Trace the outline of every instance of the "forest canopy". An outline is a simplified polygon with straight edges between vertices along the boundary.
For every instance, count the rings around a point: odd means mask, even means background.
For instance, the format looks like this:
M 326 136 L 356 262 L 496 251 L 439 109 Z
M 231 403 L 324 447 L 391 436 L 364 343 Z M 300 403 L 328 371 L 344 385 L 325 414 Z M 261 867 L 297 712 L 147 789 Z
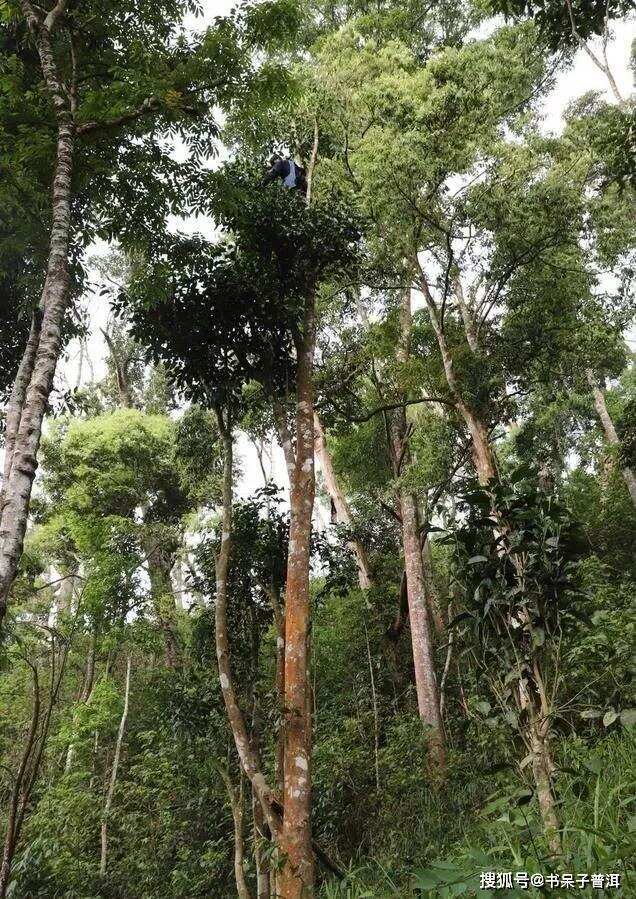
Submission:
M 230 10 L 194 0 L 6 0 L 0 4 L 0 432 L 0 899 L 226 899 L 345 899 L 467 896 L 636 895 L 634 686 L 636 499 L 636 103 L 620 48 L 634 28 L 633 3 L 590 0 L 377 0 L 243 0 Z

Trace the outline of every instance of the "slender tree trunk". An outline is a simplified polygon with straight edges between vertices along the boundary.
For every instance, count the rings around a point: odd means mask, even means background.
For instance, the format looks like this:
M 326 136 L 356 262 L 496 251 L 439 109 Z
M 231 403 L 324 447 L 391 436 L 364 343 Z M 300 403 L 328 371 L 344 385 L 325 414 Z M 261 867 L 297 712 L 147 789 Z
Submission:
M 611 447 L 616 447 L 620 446 L 620 441 L 613 422 L 606 405 L 604 393 L 600 388 L 592 370 L 588 368 L 586 371 L 586 376 L 593 393 L 595 406 L 598 415 L 602 425 L 606 440 Z M 636 508 L 636 477 L 632 469 L 628 466 L 622 467 L 622 473 L 633 504 Z
M 102 816 L 101 833 L 101 839 L 100 878 L 106 874 L 107 862 L 107 834 L 108 820 L 111 810 L 117 778 L 122 745 L 129 706 L 129 700 L 132 662 L 130 655 L 127 661 L 124 700 L 124 704 L 119 726 L 110 780 Z
M 57 124 L 56 166 L 53 182 L 52 225 L 46 278 L 40 305 L 43 311 L 39 340 L 30 380 L 25 395 L 10 462 L 9 477 L 3 485 L 4 494 L 0 523 L 0 626 L 5 615 L 9 592 L 22 554 L 32 487 L 35 474 L 43 421 L 61 348 L 61 330 L 69 299 L 69 268 L 68 257 L 70 240 L 74 126 L 68 98 L 60 79 L 51 44 L 51 36 L 46 23 L 40 24 L 29 3 L 22 0 L 22 8 L 30 28 L 34 33 L 44 79 L 53 102 Z
M 112 358 L 117 384 L 119 405 L 123 408 L 131 408 L 133 406 L 127 372 L 126 360 L 122 360 L 116 349 L 114 342 L 106 330 L 102 329 L 102 333 L 107 343 Z
M 402 514 L 402 537 L 403 541 L 410 626 L 419 715 L 424 725 L 430 728 L 429 745 L 432 756 L 439 767 L 443 767 L 445 762 L 444 733 L 440 710 L 429 614 L 426 600 L 424 572 L 419 537 L 419 517 L 415 498 L 407 492 L 402 492 L 400 499 Z
M 170 573 L 174 559 L 174 552 L 160 533 L 155 535 L 151 532 L 145 539 L 148 568 L 153 603 L 155 612 L 164 640 L 164 656 L 166 668 L 174 668 L 179 659 L 179 649 L 176 629 L 175 602 Z
M 535 783 L 539 808 L 548 845 L 553 856 L 561 856 L 562 848 L 559 830 L 559 822 L 557 814 L 551 779 L 551 770 L 552 764 L 546 739 L 540 732 L 537 723 L 533 721 L 530 730 L 533 775 Z
M 479 346 L 476 324 L 472 310 L 466 301 L 461 278 L 458 273 L 453 280 L 455 295 L 457 301 L 464 326 L 467 341 L 472 352 L 477 353 Z
M 446 627 L 439 594 L 435 581 L 432 553 L 428 536 L 423 541 L 422 548 L 423 566 L 425 590 L 429 611 L 433 621 L 435 632 L 439 638 L 445 634 Z
M 33 751 L 40 717 L 40 699 L 37 669 L 32 667 L 34 687 L 33 707 L 29 731 L 11 792 L 7 817 L 6 830 L 0 873 L 0 899 L 4 899 L 8 887 L 14 853 L 17 841 L 16 822 L 20 796 L 27 767 Z
M 95 670 L 96 642 L 95 631 L 91 634 L 84 677 L 82 687 L 78 701 L 80 704 L 85 705 L 89 702 L 92 692 Z M 67 775 L 72 767 L 75 755 L 75 743 L 71 742 L 68 747 L 64 771 Z
M 276 694 L 281 712 L 281 718 L 277 735 L 276 746 L 275 771 L 275 787 L 277 796 L 282 800 L 284 787 L 284 765 L 285 749 L 284 718 L 282 712 L 284 708 L 285 688 L 285 614 L 274 585 L 266 589 L 272 605 L 277 635 L 276 648 L 276 657 L 275 680 Z
M 315 488 L 314 453 L 314 406 L 313 367 L 315 343 L 315 292 L 312 286 L 307 292 L 303 321 L 303 336 L 298 349 L 296 419 L 296 449 L 291 481 L 289 546 L 285 606 L 285 705 L 284 812 L 281 847 L 284 854 L 284 865 L 279 884 L 282 899 L 307 899 L 313 895 L 314 881 L 314 862 L 311 840 L 311 783 L 310 764 L 311 742 L 311 718 L 309 714 L 310 684 L 308 665 L 308 650 L 310 619 L 310 541 Z
M 257 899 L 270 899 L 270 884 L 271 872 L 268 857 L 262 852 L 262 846 L 268 840 L 269 835 L 261 804 L 252 791 L 252 807 L 254 850 L 254 855 L 256 871 Z
M 0 899 L 4 899 L 9 882 L 13 858 L 19 839 L 34 785 L 38 776 L 48 736 L 53 708 L 57 700 L 65 669 L 68 652 L 68 644 L 61 649 L 59 673 L 56 669 L 55 638 L 51 637 L 51 680 L 48 698 L 40 725 L 40 710 L 41 704 L 36 666 L 30 666 L 34 676 L 34 708 L 29 732 L 10 799 L 6 836 L 0 873 Z
M 315 445 L 316 454 L 324 476 L 326 488 L 335 508 L 338 522 L 353 531 L 354 523 L 349 504 L 338 482 L 329 451 L 323 426 L 318 414 L 314 411 L 314 426 L 316 438 Z M 365 547 L 359 539 L 352 539 L 348 545 L 355 556 L 358 573 L 359 584 L 362 589 L 369 589 L 372 585 L 372 579 L 368 557 Z
M 252 798 L 253 850 L 256 871 L 257 891 L 257 899 L 269 899 L 270 872 L 268 855 L 262 851 L 264 842 L 269 838 L 269 834 L 262 807 L 252 788 L 251 793 Z M 260 629 L 256 611 L 253 607 L 250 614 L 252 654 L 251 688 L 252 696 L 252 746 L 259 766 L 261 766 L 262 722 L 258 684 L 260 653 Z
M 240 780 L 240 786 L 238 792 L 234 786 L 228 772 L 222 770 L 222 775 L 230 802 L 234 827 L 234 868 L 238 899 L 252 899 L 246 882 L 244 868 L 244 813 L 243 780 L 242 774 L 239 774 Z
M 375 681 L 368 629 L 365 620 L 364 622 L 365 638 L 369 670 L 374 722 L 374 765 L 375 769 L 376 789 L 379 796 L 380 793 L 379 754 L 379 735 L 380 731 L 379 722 L 379 714 L 375 684 Z
M 559 824 L 551 777 L 554 767 L 549 748 L 549 718 L 546 698 L 540 687 L 541 679 L 538 673 L 538 667 L 535 662 L 535 676 L 520 679 L 518 687 L 519 706 L 526 714 L 526 744 L 530 751 L 533 776 L 542 823 L 550 851 L 553 856 L 560 856 L 562 852 Z
M 480 483 L 485 486 L 495 477 L 497 473 L 494 455 L 490 444 L 487 426 L 463 399 L 461 390 L 455 374 L 452 356 L 442 328 L 436 304 L 433 298 L 427 281 L 422 274 L 419 285 L 424 295 L 442 359 L 447 384 L 454 400 L 455 406 L 465 423 L 471 436 L 473 461 Z
M 446 651 L 446 656 L 440 684 L 440 715 L 444 720 L 444 713 L 446 697 L 446 685 L 450 669 L 452 658 L 455 633 L 454 629 L 449 628 L 448 633 L 448 637 Z M 452 607 L 449 603 L 449 620 L 451 619 L 452 613 Z
M 439 767 L 443 767 L 445 762 L 444 734 L 439 705 L 439 700 L 434 661 L 434 655 L 426 593 L 426 584 L 420 536 L 420 523 L 416 497 L 407 490 L 400 489 L 398 497 L 400 505 L 406 586 L 419 716 L 429 731 L 429 745 L 432 756 Z M 401 406 L 393 412 L 391 423 L 391 452 L 394 474 L 397 480 L 411 461 L 408 443 L 408 432 L 405 406 Z M 411 290 L 409 286 L 403 293 L 400 317 L 400 337 L 396 351 L 397 363 L 406 364 L 409 358 L 412 322 L 411 307 Z
M 403 570 L 400 585 L 398 599 L 398 606 L 394 619 L 384 635 L 383 650 L 388 671 L 393 685 L 395 699 L 397 694 L 402 692 L 402 677 L 398 662 L 398 644 L 408 619 L 408 598 L 406 580 L 406 574 Z
M 264 777 L 252 748 L 242 712 L 240 708 L 234 687 L 230 661 L 230 652 L 227 622 L 227 583 L 231 548 L 232 526 L 232 475 L 233 453 L 231 426 L 224 419 L 221 410 L 217 409 L 217 418 L 224 448 L 221 535 L 220 547 L 215 560 L 216 575 L 215 634 L 219 680 L 229 722 L 240 762 L 262 807 L 266 820 L 274 839 L 278 840 L 280 831 L 280 817 L 275 810 L 276 798 Z

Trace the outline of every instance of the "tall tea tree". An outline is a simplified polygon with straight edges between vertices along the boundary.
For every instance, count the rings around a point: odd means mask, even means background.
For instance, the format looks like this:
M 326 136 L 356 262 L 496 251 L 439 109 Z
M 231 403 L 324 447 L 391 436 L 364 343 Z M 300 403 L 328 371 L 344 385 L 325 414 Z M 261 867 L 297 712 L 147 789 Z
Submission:
M 62 0 L 47 8 L 22 0 L 9 4 L 10 21 L 1 28 L 13 37 L 13 84 L 22 82 L 29 120 L 3 122 L 3 127 L 18 132 L 17 152 L 34 142 L 49 158 L 52 171 L 52 199 L 49 249 L 38 319 L 24 355 L 18 388 L 12 392 L 0 529 L 0 621 L 4 617 L 9 592 L 20 559 L 43 421 L 62 342 L 62 335 L 70 299 L 70 253 L 74 242 L 86 242 L 95 232 L 126 237 L 141 230 L 155 231 L 168 211 L 177 212 L 187 207 L 190 186 L 196 182 L 196 161 L 211 151 L 216 129 L 212 110 L 238 102 L 253 85 L 271 87 L 272 64 L 252 78 L 252 51 L 263 39 L 269 44 L 279 29 L 288 33 L 293 12 L 268 5 L 218 22 L 193 44 L 179 25 L 185 13 L 196 11 L 197 5 L 187 0 L 150 0 L 140 3 L 80 4 Z M 182 167 L 171 159 L 164 136 L 177 135 L 190 147 L 192 161 Z
M 180 383 L 195 397 L 216 407 L 225 453 L 221 544 L 217 556 L 216 637 L 221 686 L 239 757 L 261 804 L 274 839 L 286 859 L 278 884 L 279 894 L 287 899 L 313 894 L 314 864 L 311 836 L 311 728 L 308 644 L 310 621 L 310 544 L 314 491 L 314 395 L 313 372 L 317 308 L 321 286 L 329 281 L 336 288 L 354 264 L 357 233 L 350 211 L 335 199 L 327 199 L 307 207 L 302 197 L 274 186 L 269 190 L 259 189 L 256 172 L 237 177 L 231 168 L 212 182 L 214 191 L 220 188 L 226 200 L 222 223 L 232 235 L 232 242 L 216 247 L 190 240 L 166 249 L 128 291 L 127 304 L 133 311 L 135 337 L 147 341 Z M 232 430 L 242 387 L 248 379 L 259 381 L 272 399 L 290 480 L 290 538 L 285 591 L 284 774 L 282 819 L 254 756 L 231 677 L 229 637 L 225 615 L 227 573 L 232 542 Z M 290 392 L 296 393 L 288 410 Z

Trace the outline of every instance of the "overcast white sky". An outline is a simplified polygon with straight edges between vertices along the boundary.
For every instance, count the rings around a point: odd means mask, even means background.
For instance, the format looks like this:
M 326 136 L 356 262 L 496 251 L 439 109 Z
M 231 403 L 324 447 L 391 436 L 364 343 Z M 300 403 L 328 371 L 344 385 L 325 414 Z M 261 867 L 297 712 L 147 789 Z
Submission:
M 559 74 L 554 90 L 545 101 L 543 130 L 558 133 L 563 125 L 563 113 L 572 100 L 591 90 L 603 90 L 612 101 L 604 76 L 581 49 L 577 54 L 570 69 Z M 608 58 L 616 81 L 623 96 L 629 96 L 633 89 L 633 76 L 629 66 L 631 45 L 636 38 L 636 19 L 615 26 L 608 51 Z M 86 295 L 86 306 L 90 310 L 92 337 L 88 343 L 96 379 L 104 375 L 105 347 L 99 329 L 105 326 L 109 314 L 106 300 L 96 295 Z M 245 440 L 241 440 L 239 446 L 243 461 L 244 474 L 239 489 L 241 495 L 247 495 L 262 484 L 262 476 L 254 452 Z M 79 349 L 77 342 L 72 342 L 59 368 L 57 383 L 65 389 L 76 384 Z M 231 0 L 208 0 L 204 5 L 205 12 L 203 17 L 188 19 L 188 26 L 197 30 L 206 26 L 216 16 L 225 14 L 236 4 Z M 279 484 L 286 485 L 286 473 L 280 452 L 275 447 L 273 474 Z M 178 223 L 181 230 L 206 232 L 210 229 L 207 221 L 193 218 Z M 109 249 L 104 243 L 98 243 L 93 249 L 93 255 L 104 255 Z M 599 41 L 592 43 L 593 49 L 599 49 Z M 89 375 L 85 364 L 83 379 Z

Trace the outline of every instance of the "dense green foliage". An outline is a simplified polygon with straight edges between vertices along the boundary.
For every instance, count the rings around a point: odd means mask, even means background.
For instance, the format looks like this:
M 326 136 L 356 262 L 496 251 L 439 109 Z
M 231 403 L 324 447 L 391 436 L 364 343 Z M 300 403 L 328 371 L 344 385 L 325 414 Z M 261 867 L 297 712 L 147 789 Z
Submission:
M 632 350 L 636 248 L 633 101 L 607 102 L 598 91 L 572 102 L 557 135 L 542 129 L 541 105 L 571 60 L 573 45 L 604 31 L 608 6 L 599 2 L 296 2 L 247 3 L 195 35 L 182 22 L 198 5 L 177 0 L 68 5 L 67 26 L 56 32 L 55 52 L 62 68 L 79 59 L 78 154 L 71 255 L 72 306 L 64 322 L 66 384 L 59 383 L 43 440 L 25 547 L 0 642 L 0 838 L 16 833 L 7 897 L 14 899 L 223 899 L 237 894 L 235 847 L 243 840 L 242 871 L 255 897 L 258 871 L 284 863 L 262 824 L 226 710 L 215 648 L 220 546 L 230 537 L 223 478 L 228 441 L 235 444 L 227 616 L 233 686 L 262 770 L 280 801 L 280 740 L 288 715 L 280 685 L 291 513 L 281 444 L 294 425 L 294 400 L 309 296 L 316 301 L 315 403 L 332 472 L 320 456 L 311 550 L 310 702 L 313 836 L 322 853 L 315 894 L 328 899 L 546 894 L 541 887 L 480 890 L 483 871 L 619 873 L 625 898 L 636 894 L 635 709 L 633 650 L 636 633 L 636 382 Z M 18 2 L 0 7 L 0 397 L 11 389 L 45 275 L 54 119 Z M 409 615 L 405 497 L 412 498 L 447 759 L 437 765 L 420 714 Z M 261 182 L 272 150 L 297 158 L 311 176 L 311 197 Z M 208 216 L 207 234 L 180 234 L 171 217 Z M 71 357 L 77 347 L 104 357 L 75 377 Z M 88 256 L 95 237 L 112 241 L 106 260 Z M 367 557 L 370 587 L 360 578 L 360 546 Z M 620 20 L 631 4 L 620 3 L 609 11 Z M 122 129 L 110 125 L 143 107 Z

